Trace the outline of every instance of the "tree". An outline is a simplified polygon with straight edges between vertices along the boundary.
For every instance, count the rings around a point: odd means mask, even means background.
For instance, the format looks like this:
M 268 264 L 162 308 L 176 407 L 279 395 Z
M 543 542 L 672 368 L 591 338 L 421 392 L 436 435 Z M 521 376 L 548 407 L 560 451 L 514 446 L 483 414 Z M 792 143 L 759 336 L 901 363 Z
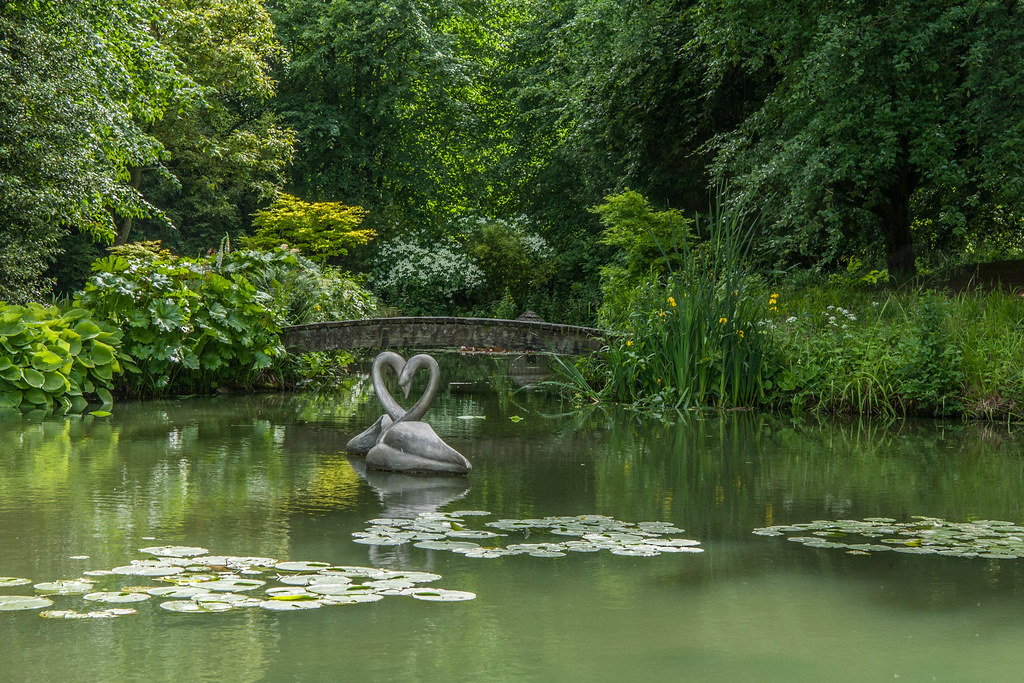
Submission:
M 268 210 L 258 212 L 253 221 L 258 230 L 246 242 L 249 248 L 271 250 L 282 245 L 298 249 L 308 258 L 316 262 L 322 262 L 330 256 L 346 256 L 349 247 L 368 244 L 377 234 L 372 230 L 359 228 L 367 212 L 362 207 L 345 205 L 339 202 L 327 202 L 309 203 L 286 193 L 281 193 Z
M 177 69 L 175 59 L 150 36 L 149 27 L 160 20 L 151 2 L 131 0 L 84 0 L 73 3 L 41 0 L 6 4 L 0 10 L 0 138 L 0 236 L 6 248 L 0 262 L 0 297 L 15 300 L 39 298 L 49 291 L 42 271 L 60 250 L 60 240 L 70 230 L 80 230 L 96 239 L 112 240 L 114 233 L 113 215 L 140 217 L 155 210 L 140 194 L 125 183 L 131 167 L 149 163 L 163 155 L 162 145 L 142 129 L 145 124 L 159 118 L 167 104 L 165 92 L 190 89 L 191 83 Z
M 783 260 L 832 261 L 852 250 L 882 245 L 890 274 L 901 277 L 915 273 L 914 221 L 928 220 L 936 230 L 963 235 L 996 206 L 1020 215 L 1024 205 L 1024 80 L 1024 8 L 1019 2 L 987 0 L 924 2 L 913 0 L 797 3 L 768 0 L 705 0 L 694 9 L 701 58 L 711 92 L 738 70 L 772 87 L 739 127 L 714 139 L 714 171 L 719 178 L 729 178 L 741 198 L 757 199 L 772 230 L 763 245 Z
M 154 38 L 172 54 L 196 87 L 168 92 L 169 102 L 165 115 L 149 124 L 146 131 L 161 143 L 167 152 L 155 163 L 131 167 L 129 183 L 165 212 L 172 224 L 144 224 L 144 233 L 187 252 L 216 244 L 225 233 L 237 234 L 249 230 L 251 213 L 271 200 L 284 182 L 286 167 L 293 157 L 294 135 L 267 109 L 266 102 L 275 95 L 270 65 L 282 56 L 270 18 L 260 0 L 157 0 L 165 18 L 153 31 Z M 130 214 L 119 220 L 117 242 L 127 241 L 135 224 Z

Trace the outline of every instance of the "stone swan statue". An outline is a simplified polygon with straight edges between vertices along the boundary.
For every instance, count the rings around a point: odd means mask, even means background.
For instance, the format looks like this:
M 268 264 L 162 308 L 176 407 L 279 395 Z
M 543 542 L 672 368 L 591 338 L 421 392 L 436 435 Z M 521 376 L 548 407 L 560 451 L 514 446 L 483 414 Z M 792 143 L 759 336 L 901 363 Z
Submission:
M 436 394 L 440 381 L 440 371 L 436 360 L 427 354 L 418 354 L 406 361 L 394 352 L 383 352 L 376 357 L 371 370 L 372 382 L 377 395 L 386 412 L 369 428 L 351 440 L 347 447 L 352 453 L 366 452 L 366 469 L 413 473 L 467 474 L 472 468 L 467 459 L 443 441 L 427 423 L 421 421 Z M 414 374 L 424 366 L 429 372 L 429 383 L 425 392 L 407 412 L 400 407 L 383 384 L 382 370 L 388 365 L 398 373 L 398 383 L 407 398 Z M 361 450 L 372 442 L 367 451 Z
M 399 354 L 388 351 L 380 353 L 374 360 L 371 369 L 371 375 L 372 385 L 378 398 L 386 412 L 372 425 L 347 443 L 346 448 L 350 453 L 365 455 L 375 446 L 382 432 L 391 426 L 393 422 L 403 416 L 406 412 L 393 398 L 384 385 L 382 371 L 385 366 L 390 366 L 399 377 L 407 362 Z M 405 388 L 406 394 L 409 389 Z

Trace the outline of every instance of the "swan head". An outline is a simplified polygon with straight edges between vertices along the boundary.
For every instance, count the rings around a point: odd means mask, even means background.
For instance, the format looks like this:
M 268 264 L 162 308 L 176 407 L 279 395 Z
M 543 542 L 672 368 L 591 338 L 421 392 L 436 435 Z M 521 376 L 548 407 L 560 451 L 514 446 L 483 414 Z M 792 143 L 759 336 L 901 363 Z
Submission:
M 413 380 L 414 375 L 422 367 L 427 367 L 431 375 L 431 384 L 436 383 L 439 369 L 436 360 L 426 354 L 418 354 L 409 359 L 405 364 L 398 378 L 398 386 L 402 389 L 404 397 L 408 398 Z

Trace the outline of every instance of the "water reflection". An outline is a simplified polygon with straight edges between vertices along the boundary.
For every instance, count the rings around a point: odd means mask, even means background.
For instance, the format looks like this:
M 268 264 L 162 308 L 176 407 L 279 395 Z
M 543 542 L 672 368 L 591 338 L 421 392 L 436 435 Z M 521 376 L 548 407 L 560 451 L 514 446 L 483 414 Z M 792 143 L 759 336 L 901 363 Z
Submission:
M 443 506 L 462 498 L 471 489 L 468 477 L 436 475 L 414 475 L 366 469 L 364 458 L 350 456 L 348 460 L 350 467 L 364 479 L 376 493 L 383 507 L 380 517 L 403 518 L 413 518 L 422 513 L 437 511 Z
M 380 410 L 359 377 L 339 395 L 232 397 L 116 405 L 113 417 L 0 421 L 0 574 L 44 581 L 75 577 L 84 569 L 123 565 L 141 546 L 167 544 L 201 545 L 217 552 L 436 571 L 481 597 L 473 604 L 446 606 L 394 602 L 380 607 L 278 615 L 244 612 L 196 622 L 182 615 L 153 613 L 111 624 L 55 624 L 29 614 L 4 615 L 5 676 L 11 680 L 204 680 L 474 679 L 587 680 L 677 677 L 680 670 L 699 680 L 891 679 L 895 673 L 1009 681 L 1024 664 L 1017 644 L 1024 635 L 1024 562 L 884 554 L 862 557 L 752 535 L 754 527 L 826 519 L 928 515 L 959 521 L 973 517 L 1024 522 L 1024 450 L 1017 432 L 988 425 L 919 422 L 821 421 L 746 413 L 701 413 L 668 425 L 610 409 L 569 416 L 544 395 L 514 391 L 514 380 L 484 367 L 490 393 L 441 394 L 429 419 L 439 434 L 474 461 L 469 478 L 427 478 L 363 471 L 359 460 L 346 457 L 343 444 Z M 484 561 L 407 546 L 370 548 L 350 542 L 369 519 L 453 508 L 490 510 L 496 519 L 601 513 L 624 521 L 671 521 L 706 547 L 703 555 L 621 558 L 602 553 L 543 560 L 523 556 Z M 360 645 L 335 656 L 322 643 L 344 641 L 356 633 Z M 454 367 L 452 379 L 481 380 Z

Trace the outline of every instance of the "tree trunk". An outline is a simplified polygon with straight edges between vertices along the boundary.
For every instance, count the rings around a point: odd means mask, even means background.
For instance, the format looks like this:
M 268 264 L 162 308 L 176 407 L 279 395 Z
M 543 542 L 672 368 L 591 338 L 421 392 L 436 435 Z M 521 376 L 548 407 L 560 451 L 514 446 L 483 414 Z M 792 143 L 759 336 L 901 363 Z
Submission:
M 121 217 L 121 221 L 117 228 L 117 234 L 115 235 L 114 244 L 119 245 L 126 243 L 132 229 L 134 220 L 133 216 Z M 131 175 L 129 185 L 137 191 L 141 186 L 141 180 L 143 168 L 133 166 L 131 169 Z
M 890 278 L 899 281 L 913 277 L 916 273 L 915 255 L 911 230 L 910 197 L 916 187 L 917 181 L 916 173 L 909 172 L 904 174 L 891 186 L 884 191 L 884 201 L 875 207 L 875 212 L 881 219 L 885 237 L 886 264 Z

